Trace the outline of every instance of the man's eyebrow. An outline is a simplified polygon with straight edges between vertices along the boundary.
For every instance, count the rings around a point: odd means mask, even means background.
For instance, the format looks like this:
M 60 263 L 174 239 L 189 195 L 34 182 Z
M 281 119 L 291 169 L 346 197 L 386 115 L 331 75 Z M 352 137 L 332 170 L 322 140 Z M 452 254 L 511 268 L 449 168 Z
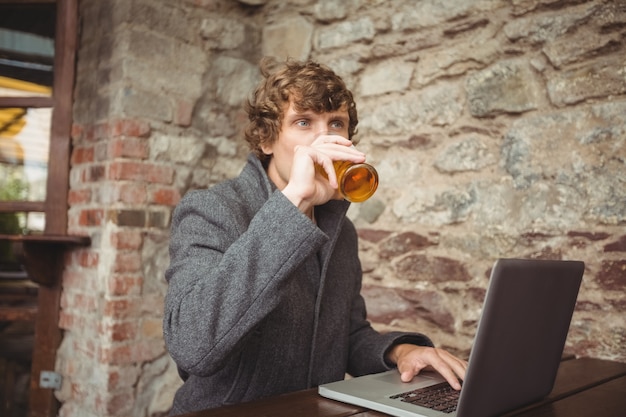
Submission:
M 295 112 L 288 114 L 285 115 L 283 119 L 291 121 L 305 118 L 309 118 L 315 113 L 308 111 L 304 111 L 306 112 Z
M 338 113 L 331 112 L 330 114 L 330 118 L 336 120 L 338 120 L 344 122 L 348 122 L 350 119 L 348 115 L 346 115 Z

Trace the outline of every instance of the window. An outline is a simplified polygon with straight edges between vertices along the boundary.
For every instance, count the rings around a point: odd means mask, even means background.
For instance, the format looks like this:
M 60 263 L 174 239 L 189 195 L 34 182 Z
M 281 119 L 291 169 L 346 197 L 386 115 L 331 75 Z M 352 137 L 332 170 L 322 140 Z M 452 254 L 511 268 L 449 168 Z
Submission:
M 26 270 L 28 279 L 38 284 L 34 347 L 31 366 L 31 381 L 29 387 L 29 415 L 46 416 L 57 415 L 57 401 L 52 390 L 38 385 L 42 372 L 54 369 L 57 348 L 61 340 L 61 332 L 58 328 L 63 260 L 65 253 L 78 245 L 89 245 L 89 237 L 67 236 L 67 199 L 69 183 L 69 169 L 72 97 L 77 31 L 78 0 L 0 0 L 0 152 L 0 181 L 10 181 L 10 187 L 0 186 L 6 195 L 0 197 L 0 257 L 0 277 L 14 276 Z M 22 252 L 17 262 L 16 249 Z M 5 268 L 20 268 L 17 272 Z
M 53 109 L 53 87 L 55 50 L 56 2 L 45 3 L 3 2 L 0 6 L 0 234 L 18 234 L 41 233 L 45 228 L 45 206 L 47 188 L 51 125 Z
M 0 110 L 1 114 L 0 137 L 0 181 L 5 181 L 0 188 L 6 195 L 0 195 L 0 241 L 24 241 L 69 244 L 84 241 L 67 237 L 67 199 L 69 183 L 69 170 L 72 96 L 77 35 L 77 18 L 78 0 L 0 0 Z

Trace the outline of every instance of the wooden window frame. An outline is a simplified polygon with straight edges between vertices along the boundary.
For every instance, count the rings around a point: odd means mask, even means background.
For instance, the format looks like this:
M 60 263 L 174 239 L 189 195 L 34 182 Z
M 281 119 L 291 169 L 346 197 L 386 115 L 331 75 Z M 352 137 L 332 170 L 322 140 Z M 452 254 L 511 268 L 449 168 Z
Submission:
M 76 45 L 77 39 L 77 0 L 0 0 L 4 4 L 37 3 L 57 4 L 54 48 L 54 72 L 52 97 L 0 97 L 0 107 L 52 108 L 49 146 L 48 169 L 45 201 L 0 201 L 0 212 L 44 212 L 46 217 L 44 235 L 65 235 L 67 228 L 67 199 L 69 187 L 69 163 L 71 139 L 72 107 L 72 93 L 74 81 Z
M 43 235 L 0 235 L 0 239 L 21 242 L 24 248 L 25 266 L 30 279 L 40 284 L 37 297 L 37 317 L 35 323 L 35 337 L 31 371 L 28 415 L 32 417 L 57 416 L 58 404 L 52 388 L 40 388 L 41 371 L 54 371 L 57 350 L 63 335 L 58 326 L 62 277 L 65 253 L 73 247 L 90 245 L 89 237 L 68 236 L 68 203 L 73 93 L 75 74 L 75 59 L 77 47 L 78 15 L 78 0 L 0 0 L 3 4 L 38 3 L 56 4 L 56 22 L 54 46 L 54 72 L 52 97 L 0 97 L 0 107 L 52 107 L 47 180 L 45 201 L 0 201 L 0 212 L 45 212 L 45 225 Z

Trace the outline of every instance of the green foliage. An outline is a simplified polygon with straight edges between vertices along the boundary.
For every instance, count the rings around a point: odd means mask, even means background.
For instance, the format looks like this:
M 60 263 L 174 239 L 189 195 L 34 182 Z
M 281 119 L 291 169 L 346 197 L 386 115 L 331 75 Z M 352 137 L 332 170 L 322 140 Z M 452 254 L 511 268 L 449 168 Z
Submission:
M 18 201 L 26 199 L 29 189 L 28 184 L 20 178 L 14 176 L 11 176 L 0 183 L 0 201 Z M 20 213 L 5 212 L 0 214 L 0 234 L 21 234 L 23 230 L 20 224 Z M 11 242 L 7 241 L 0 241 L 0 263 L 11 263 L 15 262 Z
M 29 186 L 27 182 L 23 181 L 21 178 L 17 178 L 14 176 L 10 176 L 6 180 L 2 182 L 0 190 L 0 201 L 18 201 L 26 199 L 28 195 Z

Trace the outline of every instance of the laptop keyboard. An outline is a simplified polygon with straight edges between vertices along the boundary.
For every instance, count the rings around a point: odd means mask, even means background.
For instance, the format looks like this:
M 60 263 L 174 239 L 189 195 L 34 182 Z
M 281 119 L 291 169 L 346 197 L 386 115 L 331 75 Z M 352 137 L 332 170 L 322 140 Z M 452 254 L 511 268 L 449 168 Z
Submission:
M 446 413 L 451 413 L 456 411 L 460 391 L 455 391 L 447 382 L 443 382 L 438 384 L 410 391 L 391 396 L 390 398 L 399 400 Z

